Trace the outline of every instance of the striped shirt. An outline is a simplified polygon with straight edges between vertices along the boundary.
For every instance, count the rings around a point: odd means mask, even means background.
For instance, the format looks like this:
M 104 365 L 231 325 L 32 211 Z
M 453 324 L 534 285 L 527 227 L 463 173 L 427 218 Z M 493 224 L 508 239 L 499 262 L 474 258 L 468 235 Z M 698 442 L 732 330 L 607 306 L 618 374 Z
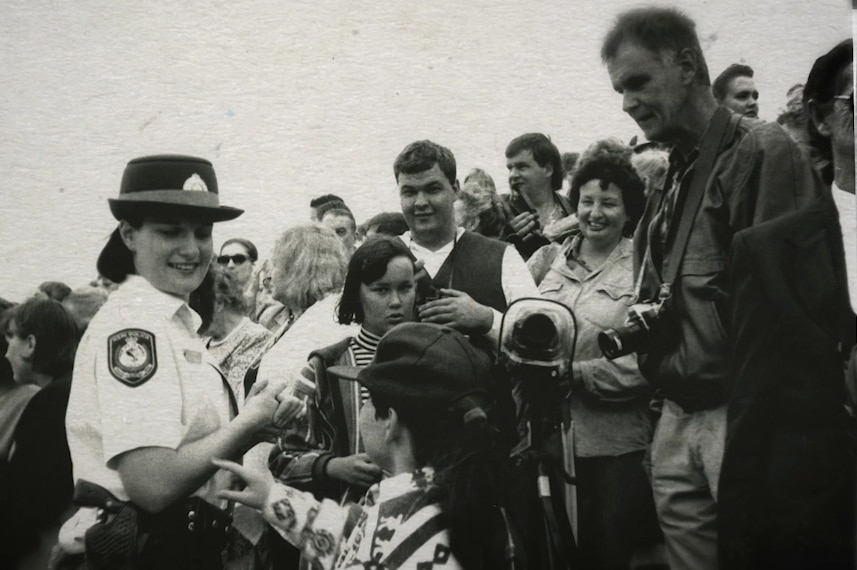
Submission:
M 373 359 L 381 338 L 382 337 L 371 333 L 362 326 L 357 335 L 351 339 L 349 346 L 352 352 L 354 359 L 354 364 L 361 368 L 365 367 L 371 363 Z M 361 384 L 360 388 L 361 398 L 361 404 L 365 403 L 369 396 L 368 390 Z

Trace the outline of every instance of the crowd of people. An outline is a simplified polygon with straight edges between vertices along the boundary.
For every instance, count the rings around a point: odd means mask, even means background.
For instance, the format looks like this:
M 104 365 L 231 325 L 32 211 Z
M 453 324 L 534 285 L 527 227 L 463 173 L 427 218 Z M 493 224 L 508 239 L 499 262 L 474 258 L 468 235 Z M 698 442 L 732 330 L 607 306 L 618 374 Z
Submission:
M 245 238 L 230 239 L 214 250 L 213 227 L 242 215 L 243 210 L 221 204 L 216 170 L 207 159 L 181 155 L 148 155 L 127 162 L 117 197 L 108 201 L 117 225 L 98 258 L 96 280 L 79 289 L 48 281 L 20 305 L 1 300 L 4 360 L 0 364 L 0 554 L 3 567 L 64 569 L 519 568 L 647 569 L 854 568 L 857 563 L 857 316 L 857 205 L 855 195 L 853 40 L 843 41 L 818 58 L 776 122 L 759 121 L 753 68 L 734 63 L 712 81 L 692 20 L 673 8 L 647 7 L 622 13 L 604 39 L 601 56 L 621 109 L 635 120 L 647 141 L 596 140 L 580 151 L 562 153 L 545 133 L 527 133 L 510 141 L 505 151 L 509 192 L 503 194 L 483 168 L 471 168 L 460 185 L 454 153 L 431 140 L 415 141 L 391 158 L 402 211 L 379 213 L 359 225 L 345 199 L 328 193 L 310 202 L 308 223 L 283 229 L 268 260 Z

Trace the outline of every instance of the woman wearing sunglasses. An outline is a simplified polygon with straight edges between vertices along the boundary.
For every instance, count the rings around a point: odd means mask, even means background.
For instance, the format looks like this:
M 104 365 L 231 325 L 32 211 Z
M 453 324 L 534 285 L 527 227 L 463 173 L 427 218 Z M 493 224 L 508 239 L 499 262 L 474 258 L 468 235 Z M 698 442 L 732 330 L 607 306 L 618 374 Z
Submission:
M 299 401 L 280 392 L 283 385 L 259 383 L 246 399 L 239 415 L 231 389 L 214 364 L 196 333 L 202 319 L 187 305 L 191 294 L 203 281 L 213 256 L 212 223 L 236 218 L 243 210 L 220 206 L 214 169 L 209 161 L 189 156 L 163 155 L 137 158 L 126 165 L 118 198 L 109 200 L 111 212 L 120 223 L 98 258 L 98 271 L 119 285 L 89 324 L 76 356 L 66 422 L 79 510 L 60 530 L 61 549 L 86 560 L 87 567 L 122 567 L 170 569 L 222 569 L 221 557 L 232 517 L 227 504 L 216 496 L 232 482 L 210 462 L 213 456 L 239 458 L 260 440 L 260 431 L 273 426 L 275 416 L 289 422 L 303 407 Z
M 249 240 L 242 238 L 233 238 L 224 242 L 221 248 L 219 256 L 216 258 L 217 264 L 221 266 L 226 272 L 230 273 L 237 284 L 243 290 L 247 290 L 250 284 L 255 266 L 255 263 L 258 259 L 258 252 L 256 246 Z

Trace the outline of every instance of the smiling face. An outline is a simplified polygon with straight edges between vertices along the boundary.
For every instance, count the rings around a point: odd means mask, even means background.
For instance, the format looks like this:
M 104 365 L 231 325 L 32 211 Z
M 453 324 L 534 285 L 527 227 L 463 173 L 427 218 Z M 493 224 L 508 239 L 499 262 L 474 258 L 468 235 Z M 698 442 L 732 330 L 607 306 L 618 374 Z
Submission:
M 125 244 L 133 254 L 136 271 L 158 290 L 187 300 L 189 296 L 202 282 L 208 269 L 213 254 L 212 233 L 212 224 L 185 219 L 146 218 L 139 228 L 135 228 L 125 220 L 121 222 L 120 233 Z
M 400 173 L 397 179 L 402 211 L 413 238 L 419 245 L 431 249 L 437 249 L 452 241 L 456 230 L 454 214 L 454 204 L 458 190 L 457 184 L 452 185 L 436 162 L 431 169 L 412 174 Z
M 609 74 L 614 90 L 623 96 L 623 110 L 633 118 L 648 140 L 674 144 L 684 131 L 686 126 L 683 119 L 689 90 L 688 83 L 692 78 L 693 71 L 683 67 L 673 54 L 653 52 L 630 41 L 625 41 L 619 47 L 615 55 L 607 64 Z
M 507 160 L 508 177 L 510 189 L 531 196 L 552 192 L 551 179 L 553 171 L 549 161 L 544 166 L 540 166 L 535 159 L 531 150 L 524 150 Z
M 415 320 L 414 309 L 416 294 L 414 279 L 413 263 L 408 258 L 401 256 L 390 259 L 385 273 L 381 278 L 368 284 L 360 284 L 360 301 L 363 312 L 363 326 L 370 332 L 377 335 L 383 335 L 394 326 L 403 322 L 411 322 Z
M 753 78 L 745 76 L 739 76 L 731 79 L 726 95 L 723 100 L 722 104 L 737 113 L 741 115 L 758 118 L 758 104 L 759 92 L 756 90 Z
M 601 180 L 593 179 L 581 186 L 577 212 L 581 230 L 586 239 L 606 250 L 612 250 L 622 237 L 622 231 L 629 219 L 625 209 L 621 189 L 611 182 L 606 190 L 601 188 Z

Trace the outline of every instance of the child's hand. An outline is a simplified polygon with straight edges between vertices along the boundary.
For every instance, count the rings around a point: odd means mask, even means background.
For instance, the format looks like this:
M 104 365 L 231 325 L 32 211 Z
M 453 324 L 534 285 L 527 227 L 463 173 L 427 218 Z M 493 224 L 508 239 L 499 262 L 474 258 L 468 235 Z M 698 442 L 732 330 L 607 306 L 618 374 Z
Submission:
M 243 490 L 223 490 L 218 493 L 218 498 L 233 501 L 262 511 L 262 509 L 272 486 L 276 482 L 269 471 L 262 472 L 243 466 L 231 461 L 216 459 L 212 459 L 213 463 L 221 469 L 228 471 L 242 481 L 244 485 Z

